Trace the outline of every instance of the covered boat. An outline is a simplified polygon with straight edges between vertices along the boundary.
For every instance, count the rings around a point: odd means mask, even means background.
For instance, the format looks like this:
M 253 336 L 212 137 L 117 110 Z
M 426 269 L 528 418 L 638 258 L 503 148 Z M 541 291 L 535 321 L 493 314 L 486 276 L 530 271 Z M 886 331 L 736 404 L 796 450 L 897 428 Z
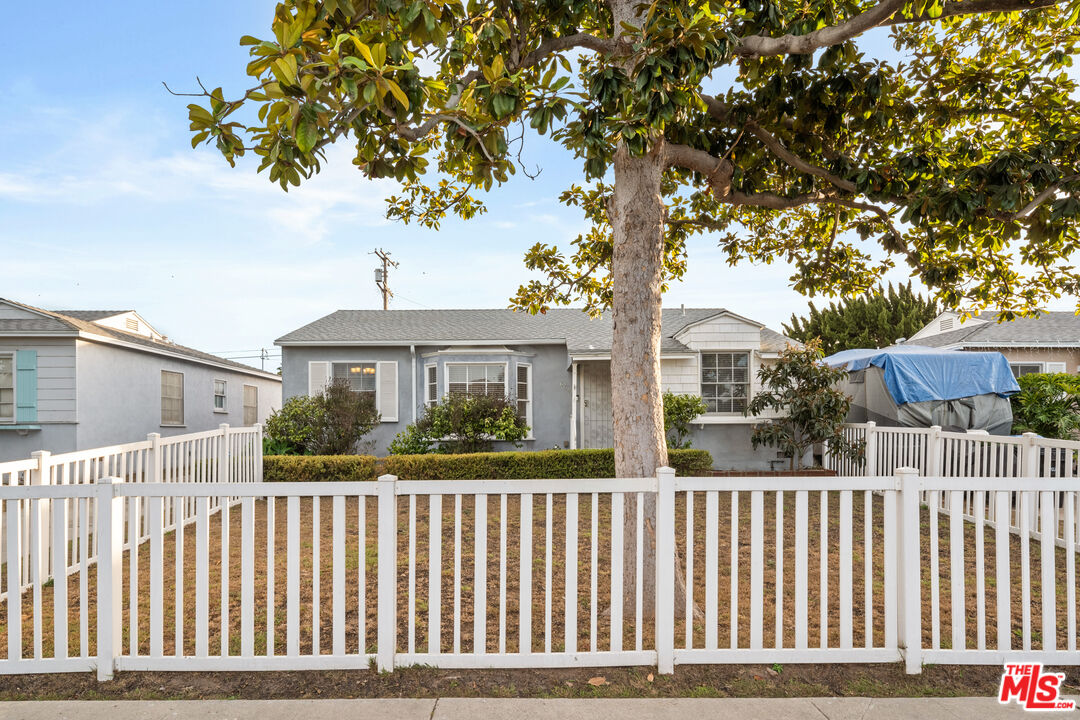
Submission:
M 854 399 L 848 422 L 873 421 L 882 426 L 928 427 L 935 425 L 951 431 L 984 430 L 992 434 L 1007 435 L 1011 433 L 1012 417 L 1009 397 L 1020 390 L 1004 355 L 998 352 L 950 351 L 915 345 L 896 345 L 882 349 L 859 349 L 842 351 L 824 359 L 828 365 L 845 369 L 849 373 L 841 389 Z

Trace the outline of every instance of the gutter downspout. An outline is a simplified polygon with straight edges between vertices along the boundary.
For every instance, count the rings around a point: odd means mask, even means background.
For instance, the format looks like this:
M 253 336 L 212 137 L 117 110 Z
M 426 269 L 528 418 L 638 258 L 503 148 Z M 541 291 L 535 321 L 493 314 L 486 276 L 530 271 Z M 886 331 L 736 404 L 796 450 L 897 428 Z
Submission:
M 417 378 L 416 374 L 417 370 L 415 345 L 410 343 L 411 365 L 411 374 L 412 380 L 411 384 L 412 418 L 412 422 L 414 425 L 417 421 L 417 409 L 416 396 Z

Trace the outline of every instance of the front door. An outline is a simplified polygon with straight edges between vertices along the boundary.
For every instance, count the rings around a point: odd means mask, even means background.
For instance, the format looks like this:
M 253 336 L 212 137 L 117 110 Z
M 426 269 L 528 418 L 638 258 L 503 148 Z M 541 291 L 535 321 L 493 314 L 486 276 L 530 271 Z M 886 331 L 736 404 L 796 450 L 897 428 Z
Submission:
M 580 404 L 579 408 L 581 420 L 583 448 L 613 448 L 613 419 L 611 401 L 610 361 L 585 361 L 580 364 L 580 386 L 579 390 Z

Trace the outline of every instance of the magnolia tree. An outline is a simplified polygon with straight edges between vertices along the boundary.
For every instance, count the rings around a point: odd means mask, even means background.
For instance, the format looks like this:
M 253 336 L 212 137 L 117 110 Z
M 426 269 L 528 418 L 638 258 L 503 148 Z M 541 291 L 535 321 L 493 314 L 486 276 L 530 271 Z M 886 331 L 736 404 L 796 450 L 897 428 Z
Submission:
M 857 293 L 871 288 L 896 263 L 906 264 L 946 304 L 993 304 L 1006 312 L 1028 311 L 1061 292 L 1075 292 L 1079 281 L 1066 260 L 1077 248 L 1079 108 L 1067 70 L 1076 48 L 1078 1 L 1038 0 L 653 0 L 557 0 L 481 2 L 477 0 L 286 0 L 278 5 L 266 36 L 241 38 L 251 49 L 251 88 L 230 99 L 217 88 L 189 107 L 194 144 L 212 142 L 229 162 L 251 151 L 260 159 L 259 170 L 286 189 L 319 172 L 329 144 L 346 141 L 355 151 L 353 163 L 370 178 L 396 178 L 403 190 L 389 202 L 389 216 L 435 228 L 448 213 L 468 218 L 484 209 L 475 192 L 503 183 L 518 169 L 521 146 L 530 131 L 549 136 L 582 162 L 582 182 L 567 188 L 561 200 L 580 209 L 592 225 L 565 250 L 538 243 L 526 255 L 526 265 L 547 275 L 522 287 L 512 303 L 534 312 L 578 299 L 592 312 L 610 306 L 614 323 L 611 370 L 617 476 L 649 476 L 666 461 L 659 364 L 661 291 L 684 271 L 688 238 L 712 232 L 731 262 L 785 260 L 795 266 L 794 286 L 803 292 Z M 902 62 L 867 56 L 858 43 L 863 33 L 885 27 Z M 652 569 L 651 520 L 646 567 Z

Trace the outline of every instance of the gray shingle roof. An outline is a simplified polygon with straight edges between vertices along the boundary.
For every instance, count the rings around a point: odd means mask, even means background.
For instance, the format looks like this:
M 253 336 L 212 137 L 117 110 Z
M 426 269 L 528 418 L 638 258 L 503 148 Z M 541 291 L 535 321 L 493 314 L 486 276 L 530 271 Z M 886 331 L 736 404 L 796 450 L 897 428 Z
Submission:
M 131 310 L 56 310 L 55 313 L 82 320 L 93 322 L 125 313 L 133 311 Z
M 959 344 L 985 347 L 1037 345 L 1080 345 L 1080 317 L 1071 312 L 1047 312 L 1036 318 L 1021 318 L 997 323 L 998 312 L 985 312 L 978 317 L 989 322 L 977 324 L 963 323 L 959 329 L 912 340 L 913 344 L 937 347 Z
M 569 352 L 582 354 L 610 352 L 612 336 L 611 313 L 606 311 L 600 318 L 592 318 L 579 309 L 562 308 L 535 315 L 503 309 L 389 310 L 339 310 L 282 336 L 275 342 L 280 345 L 299 343 L 328 344 L 362 342 L 376 344 L 382 342 L 388 343 L 495 342 L 524 344 L 546 340 L 566 343 Z M 672 337 L 687 326 L 725 311 L 721 308 L 663 309 L 662 318 L 662 352 L 679 352 L 687 349 Z M 763 349 L 779 349 L 792 340 L 765 328 L 762 334 Z
M 155 340 L 141 335 L 103 326 L 79 317 L 71 314 L 45 310 L 14 301 L 0 298 L 1 301 L 45 315 L 40 318 L 20 320 L 0 320 L 0 333 L 13 334 L 23 332 L 33 333 L 42 332 L 83 332 L 139 346 L 149 350 L 163 351 L 197 361 L 210 362 L 254 374 L 276 379 L 278 377 L 247 365 L 174 343 Z M 98 317 L 108 317 L 119 313 L 110 312 Z M 108 311 L 83 311 L 90 314 Z

